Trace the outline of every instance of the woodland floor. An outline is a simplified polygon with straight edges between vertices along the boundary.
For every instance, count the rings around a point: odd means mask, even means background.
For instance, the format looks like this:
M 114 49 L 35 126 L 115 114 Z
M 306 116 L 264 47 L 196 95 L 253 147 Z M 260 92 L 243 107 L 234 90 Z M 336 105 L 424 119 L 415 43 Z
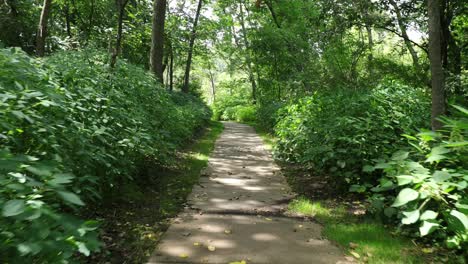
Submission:
M 250 126 L 226 121 L 224 131 L 216 142 L 215 149 L 210 158 L 207 169 L 203 172 L 199 182 L 188 197 L 187 206 L 171 223 L 148 263 L 240 263 L 244 262 L 249 263 L 287 264 L 302 263 L 346 263 L 347 261 L 342 252 L 338 247 L 322 237 L 322 226 L 306 218 L 287 214 L 288 203 L 294 195 L 261 139 Z

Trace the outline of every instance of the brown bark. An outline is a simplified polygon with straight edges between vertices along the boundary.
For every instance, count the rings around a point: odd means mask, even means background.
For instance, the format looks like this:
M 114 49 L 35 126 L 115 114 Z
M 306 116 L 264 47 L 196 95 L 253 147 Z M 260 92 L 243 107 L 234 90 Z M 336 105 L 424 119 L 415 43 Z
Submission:
M 441 4 L 440 0 L 428 0 L 428 15 L 429 19 L 428 23 L 429 33 L 429 54 L 431 73 L 432 99 L 431 119 L 432 129 L 435 130 L 442 128 L 442 123 L 437 119 L 442 115 L 444 115 L 446 111 L 445 96 L 445 81 L 442 60 L 442 50 L 443 36 L 442 31 L 440 10 Z
M 199 0 L 197 8 L 193 26 L 189 42 L 188 58 L 187 59 L 185 72 L 184 79 L 184 84 L 182 88 L 182 92 L 188 93 L 189 91 L 190 73 L 192 60 L 194 43 L 195 43 L 197 27 L 202 5 L 203 0 Z
M 118 23 L 118 30 L 116 38 L 116 43 L 112 53 L 111 60 L 110 64 L 111 68 L 114 68 L 117 61 L 117 57 L 120 55 L 121 51 L 122 34 L 123 28 L 123 19 L 125 11 L 125 8 L 128 2 L 128 0 L 117 0 L 118 10 L 119 10 Z
M 36 39 L 36 55 L 40 57 L 43 57 L 45 53 L 45 44 L 47 36 L 47 27 L 52 1 L 53 0 L 44 0 L 39 22 L 37 34 Z
M 154 0 L 153 7 L 153 13 L 152 36 L 152 41 L 150 59 L 150 67 L 153 72 L 160 83 L 163 83 L 163 75 L 164 69 L 163 65 L 164 49 L 164 33 L 165 19 L 167 0 Z

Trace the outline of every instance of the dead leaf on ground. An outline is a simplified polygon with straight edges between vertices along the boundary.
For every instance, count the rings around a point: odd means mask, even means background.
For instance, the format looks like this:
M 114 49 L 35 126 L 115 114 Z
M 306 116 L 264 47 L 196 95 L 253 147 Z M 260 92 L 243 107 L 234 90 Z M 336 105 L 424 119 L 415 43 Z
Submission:
M 357 259 L 360 259 L 361 257 L 358 253 L 354 251 L 350 251 L 350 254 Z
M 214 252 L 216 249 L 216 247 L 212 245 L 210 245 L 207 247 L 209 251 Z

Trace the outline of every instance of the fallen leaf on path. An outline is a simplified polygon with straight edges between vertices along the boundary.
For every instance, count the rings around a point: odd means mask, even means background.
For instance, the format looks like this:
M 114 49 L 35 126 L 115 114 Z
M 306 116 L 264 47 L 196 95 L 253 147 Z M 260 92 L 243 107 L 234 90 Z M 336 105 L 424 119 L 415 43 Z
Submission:
M 193 245 L 196 246 L 200 246 L 200 243 L 198 242 L 194 242 Z
M 184 253 L 182 254 L 180 254 L 179 257 L 182 258 L 188 258 L 188 255 Z
M 225 232 L 223 233 L 227 234 L 231 234 L 232 232 L 232 231 L 227 229 L 223 231 Z
M 356 252 L 354 251 L 350 251 L 350 254 L 357 259 L 360 259 L 360 255 Z
M 272 219 L 270 218 L 265 218 L 266 221 L 272 221 Z
M 216 247 L 212 245 L 210 245 L 207 247 L 209 251 L 214 252 L 216 249 Z
M 241 261 L 233 262 L 228 263 L 231 264 L 246 264 L 248 263 L 244 260 Z

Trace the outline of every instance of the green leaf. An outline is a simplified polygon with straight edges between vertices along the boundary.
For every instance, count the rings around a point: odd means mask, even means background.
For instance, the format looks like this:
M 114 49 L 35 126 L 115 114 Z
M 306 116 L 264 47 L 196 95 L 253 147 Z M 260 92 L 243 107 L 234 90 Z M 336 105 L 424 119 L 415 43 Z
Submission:
M 419 197 L 419 193 L 418 192 L 414 190 L 409 188 L 404 188 L 406 189 L 402 189 L 396 198 L 393 204 L 392 203 L 392 207 L 398 207 L 406 204 L 411 201 L 415 200 Z
M 76 177 L 73 174 L 69 173 L 59 173 L 53 175 L 53 179 L 50 181 L 48 183 L 55 186 L 72 182 L 72 179 Z
M 468 115 L 468 109 L 465 108 L 461 106 L 453 105 L 452 106 L 458 110 L 466 115 Z
M 384 212 L 385 216 L 390 217 L 391 217 L 397 213 L 397 209 L 396 209 L 392 207 L 388 207 L 384 209 Z
M 73 204 L 79 205 L 82 206 L 84 205 L 83 201 L 75 194 L 70 192 L 64 191 L 59 191 L 58 193 L 61 197 L 64 200 Z
M 398 183 L 399 186 L 401 186 L 409 184 L 413 182 L 414 177 L 410 175 L 399 175 L 401 176 L 396 176 Z
M 435 171 L 433 175 L 432 176 L 435 181 L 439 183 L 444 182 L 448 180 L 452 177 L 447 171 Z
M 78 251 L 86 256 L 89 256 L 90 255 L 90 251 L 87 247 L 85 243 L 81 242 L 76 242 L 76 243 L 78 247 Z
M 468 230 L 468 219 L 467 215 L 464 214 L 456 210 L 452 210 L 450 213 L 450 215 L 454 217 L 464 226 L 465 230 Z
M 40 166 L 29 166 L 25 169 L 35 175 L 43 177 L 44 176 L 48 176 L 52 175 L 52 172 L 53 168 L 49 166 L 45 166 L 44 165 Z
M 404 160 L 408 157 L 409 153 L 410 152 L 404 151 L 399 151 L 395 152 L 392 156 L 391 159 L 395 161 L 400 161 Z
M 423 221 L 423 223 L 420 227 L 419 229 L 420 231 L 420 237 L 425 236 L 436 230 L 439 226 L 439 225 L 440 224 L 427 221 Z
M 22 213 L 25 211 L 25 205 L 24 200 L 11 200 L 7 202 L 6 202 L 4 206 L 3 205 L 2 215 L 6 217 L 9 217 L 21 214 Z
M 363 168 L 363 172 L 372 172 L 376 169 L 374 167 L 369 165 L 365 165 Z
M 450 151 L 450 150 L 442 146 L 437 146 L 439 147 L 434 147 L 431 151 L 427 156 L 426 162 L 432 163 L 434 162 L 438 162 L 446 158 L 443 154 L 449 153 Z
M 420 216 L 420 214 L 419 210 L 413 210 L 415 211 L 403 212 L 404 217 L 405 216 L 401 221 L 403 224 L 407 225 L 412 224 L 417 222 Z
M 455 205 L 462 213 L 467 214 L 468 214 L 468 204 L 458 203 L 455 204 Z
M 437 218 L 438 213 L 431 210 L 427 210 L 423 212 L 420 217 L 420 220 L 432 220 Z

